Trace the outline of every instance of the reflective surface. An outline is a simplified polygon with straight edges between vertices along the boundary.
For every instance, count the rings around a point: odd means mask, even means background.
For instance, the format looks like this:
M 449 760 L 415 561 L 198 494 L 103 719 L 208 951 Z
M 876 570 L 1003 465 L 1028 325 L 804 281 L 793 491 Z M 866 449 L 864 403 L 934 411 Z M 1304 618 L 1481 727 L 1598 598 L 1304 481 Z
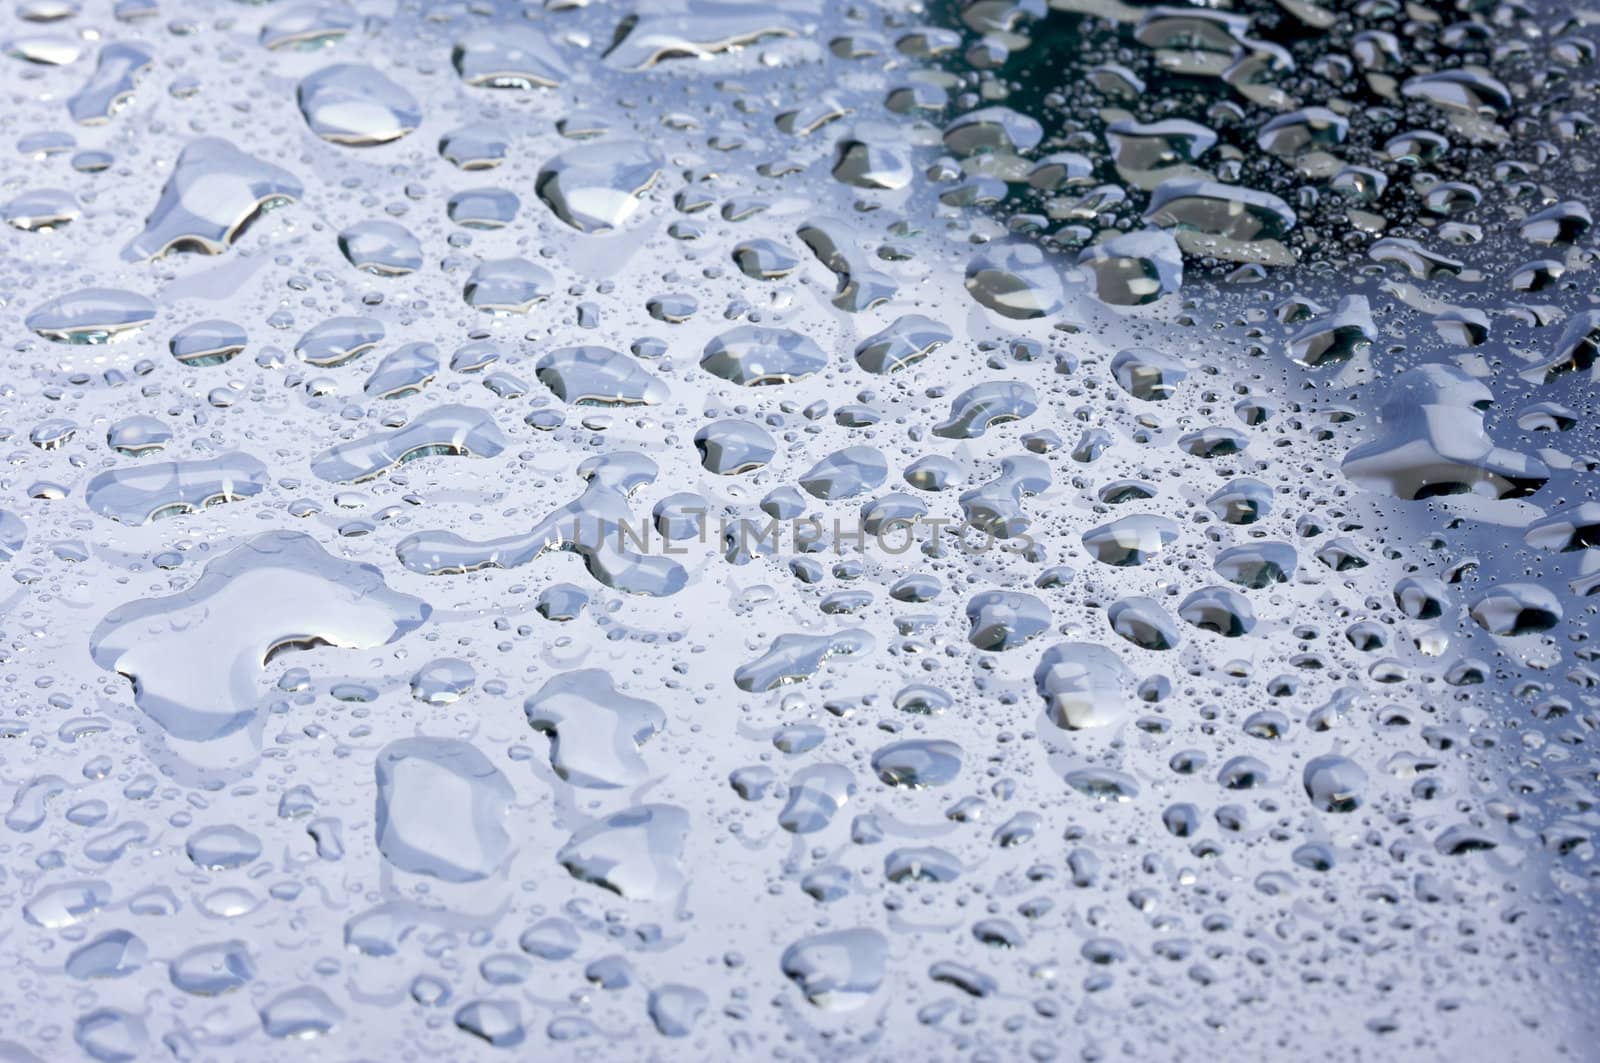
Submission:
M 18 0 L 0 13 L 7 107 L 0 260 L 10 358 L 3 407 L 0 771 L 0 1055 L 8 1059 L 940 1058 L 1590 1058 L 1594 1052 L 1596 703 L 1589 597 L 1600 585 L 1591 206 L 1596 35 L 1592 13 L 1556 4 L 1130 6 L 1111 0 L 945 3 L 388 4 Z

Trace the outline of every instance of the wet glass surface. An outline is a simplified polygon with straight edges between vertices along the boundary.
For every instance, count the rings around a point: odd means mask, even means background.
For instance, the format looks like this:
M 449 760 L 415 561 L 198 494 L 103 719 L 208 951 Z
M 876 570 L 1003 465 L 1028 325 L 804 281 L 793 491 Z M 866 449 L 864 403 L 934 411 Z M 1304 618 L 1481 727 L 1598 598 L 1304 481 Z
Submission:
M 783 1059 L 1594 1058 L 1598 652 L 1588 649 L 1600 576 L 1594 264 L 1596 13 L 1578 4 L 1274 0 L 1171 7 L 1104 0 L 451 3 L 15 0 L 0 11 L 3 379 L 0 628 L 0 1059 Z

